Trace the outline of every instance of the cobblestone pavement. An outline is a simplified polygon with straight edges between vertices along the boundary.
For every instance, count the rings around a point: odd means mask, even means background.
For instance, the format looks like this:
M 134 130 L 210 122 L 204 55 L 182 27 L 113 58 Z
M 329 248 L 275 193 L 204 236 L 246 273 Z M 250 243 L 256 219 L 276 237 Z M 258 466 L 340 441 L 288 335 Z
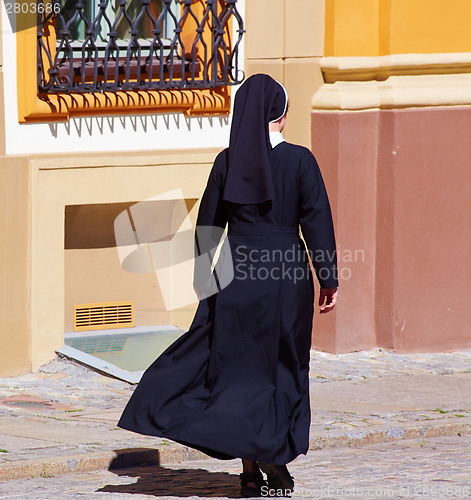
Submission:
M 456 436 L 428 439 L 408 440 L 364 446 L 360 448 L 327 449 L 309 452 L 307 456 L 296 459 L 289 467 L 296 480 L 296 489 L 293 498 L 346 499 L 394 499 L 429 498 L 463 500 L 471 497 L 471 474 L 469 456 L 471 436 Z M 162 467 L 140 467 L 109 471 L 102 471 L 18 480 L 0 483 L 0 499 L 39 500 L 109 499 L 130 500 L 193 498 L 239 498 L 238 474 L 241 470 L 238 461 L 223 462 L 212 459 L 186 462 Z
M 471 373 L 471 351 L 467 351 L 447 353 L 429 353 L 399 354 L 385 350 L 377 348 L 371 350 L 342 354 L 332 354 L 311 350 L 311 364 L 310 377 L 313 382 L 324 382 L 346 380 L 359 380 L 378 377 L 386 377 L 406 375 L 441 375 L 457 373 Z
M 311 350 L 310 384 L 415 375 L 437 375 L 471 373 L 471 351 L 448 353 L 435 353 L 401 355 L 380 349 L 337 355 Z M 120 403 L 124 404 L 130 397 L 134 387 L 127 383 L 105 376 L 67 360 L 58 359 L 45 365 L 37 372 L 11 378 L 0 378 L 0 398 L 26 393 L 70 405 L 77 411 L 88 409 L 106 409 Z M 10 410 L 0 405 L 0 413 Z
M 414 422 L 425 424 L 433 422 L 447 421 L 452 418 L 465 420 L 471 418 L 471 401 L 458 395 L 461 390 L 467 394 L 471 394 L 470 380 L 467 374 L 471 374 L 471 352 L 399 354 L 377 348 L 372 350 L 343 354 L 330 354 L 312 350 L 310 372 L 311 400 L 321 395 L 323 404 L 325 394 L 330 391 L 334 394 L 344 394 L 344 398 L 340 397 L 337 411 L 331 404 L 325 411 L 323 405 L 317 407 L 312 402 L 311 434 L 324 434 L 326 430 L 334 432 L 343 429 L 359 430 L 376 425 L 387 425 Z M 423 391 L 423 398 L 415 394 L 412 402 L 406 388 L 417 383 L 417 390 Z M 358 404 L 345 404 L 347 398 L 356 399 L 347 394 L 356 391 Z M 448 379 L 449 391 L 442 386 L 447 380 L 447 375 L 453 375 Z M 441 397 L 431 398 L 435 388 Z M 368 402 L 370 392 L 374 392 L 374 398 Z M 379 396 L 382 386 L 384 395 Z M 457 397 L 452 397 L 453 391 Z
M 449 435 L 462 429 L 463 434 L 471 429 L 471 404 L 467 395 L 471 393 L 471 351 L 451 353 L 401 355 L 379 349 L 340 355 L 327 354 L 315 351 L 311 352 L 311 391 L 312 407 L 311 448 L 315 449 L 332 446 L 349 446 L 407 437 Z M 45 365 L 37 372 L 17 377 L 0 379 L 0 466 L 19 464 L 25 461 L 51 459 L 80 454 L 83 458 L 95 453 L 131 448 L 158 449 L 163 464 L 200 456 L 168 441 L 134 434 L 117 428 L 116 423 L 134 388 L 127 383 L 105 376 L 68 360 L 58 359 Z M 431 434 L 425 426 L 432 424 L 444 426 Z M 34 397 L 45 402 L 34 403 Z M 10 398 L 24 399 L 16 402 Z M 423 426 L 417 430 L 411 426 Z

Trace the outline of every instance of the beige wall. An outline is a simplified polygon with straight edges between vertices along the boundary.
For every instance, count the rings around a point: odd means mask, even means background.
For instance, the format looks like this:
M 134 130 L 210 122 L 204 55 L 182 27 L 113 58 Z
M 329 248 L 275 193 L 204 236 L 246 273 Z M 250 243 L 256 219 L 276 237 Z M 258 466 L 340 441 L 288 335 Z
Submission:
M 285 85 L 290 96 L 290 109 L 284 136 L 289 141 L 310 147 L 310 111 L 312 95 L 323 82 L 318 63 L 324 52 L 324 0 L 249 0 L 246 4 L 246 46 L 245 51 L 247 76 L 257 73 L 267 73 Z
M 4 84 L 3 61 L 3 39 L 0 35 L 0 154 L 3 154 L 5 151 L 5 120 L 4 97 Z M 0 27 L 3 26 L 2 12 L 0 10 Z
M 133 301 L 134 326 L 166 324 L 172 324 L 172 315 L 170 311 L 166 311 L 159 284 L 153 273 L 131 273 L 122 269 L 117 250 L 114 246 L 113 248 L 91 249 L 71 249 L 65 250 L 64 261 L 65 277 L 65 290 L 64 305 L 65 322 L 64 326 L 65 332 L 74 332 L 74 305 L 94 303 L 104 303 L 124 301 Z
M 6 163 L 3 157 L 0 161 L 0 252 L 0 340 L 1 344 L 0 355 L 0 376 L 21 374 L 31 369 L 31 303 L 30 270 L 31 216 L 31 205 L 30 201 L 31 185 L 27 162 L 25 158 L 14 158 Z
M 2 235 L 0 256 L 2 268 L 0 332 L 2 346 L 0 364 L 0 374 L 11 375 L 37 368 L 54 357 L 54 350 L 62 345 L 65 325 L 70 325 L 70 308 L 73 301 L 92 302 L 97 299 L 110 300 L 125 297 L 135 300 L 142 314 L 140 322 L 155 321 L 187 327 L 194 311 L 194 306 L 174 311 L 170 314 L 164 310 L 151 276 L 124 274 L 112 253 L 117 249 L 95 249 L 90 253 L 64 249 L 65 206 L 139 201 L 179 187 L 188 199 L 199 199 L 217 150 L 195 151 L 146 152 L 137 154 L 86 154 L 73 157 L 63 155 L 20 157 L 3 157 L 0 162 L 2 212 L 0 222 Z M 106 276 L 109 282 L 91 284 L 90 279 L 98 272 L 98 278 Z M 108 272 L 113 273 L 113 280 L 109 279 Z
M 468 292 L 466 287 L 470 277 L 467 194 L 471 153 L 466 135 L 471 107 L 445 107 L 471 103 L 469 76 L 471 61 L 466 55 L 415 59 L 408 56 L 385 58 L 324 57 L 324 28 L 326 0 L 247 0 L 246 5 L 246 30 L 245 66 L 247 76 L 259 72 L 268 73 L 285 85 L 291 98 L 285 139 L 311 148 L 319 161 L 332 203 L 338 241 L 341 285 L 340 302 L 334 314 L 314 317 L 314 347 L 333 352 L 344 352 L 378 346 L 404 351 L 435 350 L 470 347 Z M 168 313 L 153 274 L 129 274 L 121 268 L 116 248 L 108 244 L 66 246 L 66 236 L 85 227 L 65 215 L 70 207 L 95 208 L 87 228 L 95 227 L 106 206 L 139 201 L 178 187 L 192 203 L 200 197 L 217 150 L 142 151 L 142 153 L 11 156 L 0 156 L 0 275 L 0 376 L 14 375 L 37 368 L 54 357 L 54 350 L 62 345 L 64 331 L 71 331 L 73 304 L 80 303 L 134 300 L 136 325 L 171 323 L 187 328 L 194 313 L 195 305 Z M 5 149 L 3 101 L 0 101 L 0 155 Z M 109 220 L 97 229 L 110 232 Z
M 174 315 L 166 307 L 162 291 L 155 273 L 150 270 L 151 266 L 148 244 L 175 233 L 189 213 L 195 223 L 197 197 L 182 201 L 171 194 L 169 200 L 123 201 L 116 203 L 104 203 L 69 205 L 65 207 L 65 332 L 71 332 L 74 328 L 74 305 L 105 302 L 132 301 L 134 306 L 134 326 L 170 324 Z M 115 226 L 115 219 L 122 214 L 126 215 L 126 220 L 130 221 L 128 209 L 141 215 L 138 235 L 139 243 L 144 251 L 138 259 L 139 266 L 123 266 L 116 247 Z M 122 225 L 116 230 L 121 234 L 120 245 L 125 238 L 127 244 L 136 245 L 136 236 L 132 234 L 122 234 L 125 229 Z M 160 188 L 155 187 L 155 194 L 161 194 Z M 171 283 L 176 283 L 179 277 L 174 277 Z M 161 262 L 161 267 L 168 265 Z M 193 311 L 192 306 L 186 310 Z
M 63 332 L 72 330 L 73 305 L 79 303 L 134 300 L 137 324 L 172 323 L 186 328 L 193 316 L 194 306 L 171 312 L 165 310 L 160 292 L 153 275 L 125 273 L 121 268 L 115 247 L 105 245 L 88 248 L 65 247 L 66 228 L 70 221 L 66 217 L 67 207 L 86 207 L 144 200 L 158 193 L 180 187 L 187 199 L 198 200 L 217 150 L 200 150 L 112 154 L 100 154 L 9 156 L 0 157 L 1 197 L 0 229 L 3 235 L 0 245 L 2 264 L 0 341 L 5 348 L 0 351 L 0 375 L 12 375 L 36 368 L 53 358 L 55 349 L 63 345 Z M 246 67 L 248 75 L 259 71 L 271 74 L 286 86 L 292 98 L 285 138 L 294 142 L 310 146 L 310 104 L 312 95 L 322 82 L 318 63 L 323 53 L 324 0 L 249 0 L 246 4 Z M 3 121 L 0 125 L 0 154 L 4 147 Z M 71 224 L 70 231 L 77 231 L 80 226 Z

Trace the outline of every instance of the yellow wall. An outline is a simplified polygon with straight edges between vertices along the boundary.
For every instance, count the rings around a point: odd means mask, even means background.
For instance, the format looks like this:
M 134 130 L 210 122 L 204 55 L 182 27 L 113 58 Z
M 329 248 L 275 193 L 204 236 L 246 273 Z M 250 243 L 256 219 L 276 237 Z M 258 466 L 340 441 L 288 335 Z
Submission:
M 324 54 L 327 56 L 338 56 L 361 55 L 369 56 L 378 55 L 379 51 L 378 42 L 378 0 L 357 0 L 353 2 L 350 0 L 326 0 L 325 13 L 325 45 Z
M 425 53 L 471 52 L 471 31 L 468 26 L 471 15 L 471 2 L 467 0 L 326 0 L 325 47 L 325 56 L 377 56 L 393 54 Z

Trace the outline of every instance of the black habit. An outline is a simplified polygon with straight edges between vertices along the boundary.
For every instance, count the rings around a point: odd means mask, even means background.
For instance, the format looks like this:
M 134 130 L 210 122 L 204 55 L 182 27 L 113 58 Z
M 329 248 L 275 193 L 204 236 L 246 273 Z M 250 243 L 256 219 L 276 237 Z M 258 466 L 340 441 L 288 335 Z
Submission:
M 299 235 L 300 227 L 322 288 L 337 287 L 335 241 L 330 208 L 322 177 L 314 156 L 304 147 L 283 142 L 267 152 L 271 174 L 270 199 L 261 203 L 237 204 L 224 198 L 224 189 L 230 162 L 228 149 L 219 154 L 214 164 L 201 202 L 197 225 L 225 227 L 228 223 L 228 238 L 234 263 L 234 280 L 218 293 L 201 301 L 189 331 L 174 343 L 148 368 L 130 400 L 119 422 L 119 426 L 139 433 L 167 438 L 201 450 L 212 456 L 224 459 L 236 457 L 274 464 L 285 464 L 308 450 L 310 415 L 308 374 L 314 297 L 313 282 L 304 244 Z

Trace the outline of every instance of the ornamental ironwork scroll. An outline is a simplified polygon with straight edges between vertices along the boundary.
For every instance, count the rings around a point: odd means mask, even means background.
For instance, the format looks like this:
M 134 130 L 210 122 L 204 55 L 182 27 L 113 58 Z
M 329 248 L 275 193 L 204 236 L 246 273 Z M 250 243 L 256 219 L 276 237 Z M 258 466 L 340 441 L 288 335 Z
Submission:
M 53 0 L 49 3 L 38 0 L 38 36 L 37 50 L 38 66 L 38 93 L 80 93 L 139 90 L 184 89 L 202 89 L 237 84 L 243 80 L 244 75 L 240 67 L 239 50 L 244 32 L 243 20 L 237 9 L 237 0 Z

